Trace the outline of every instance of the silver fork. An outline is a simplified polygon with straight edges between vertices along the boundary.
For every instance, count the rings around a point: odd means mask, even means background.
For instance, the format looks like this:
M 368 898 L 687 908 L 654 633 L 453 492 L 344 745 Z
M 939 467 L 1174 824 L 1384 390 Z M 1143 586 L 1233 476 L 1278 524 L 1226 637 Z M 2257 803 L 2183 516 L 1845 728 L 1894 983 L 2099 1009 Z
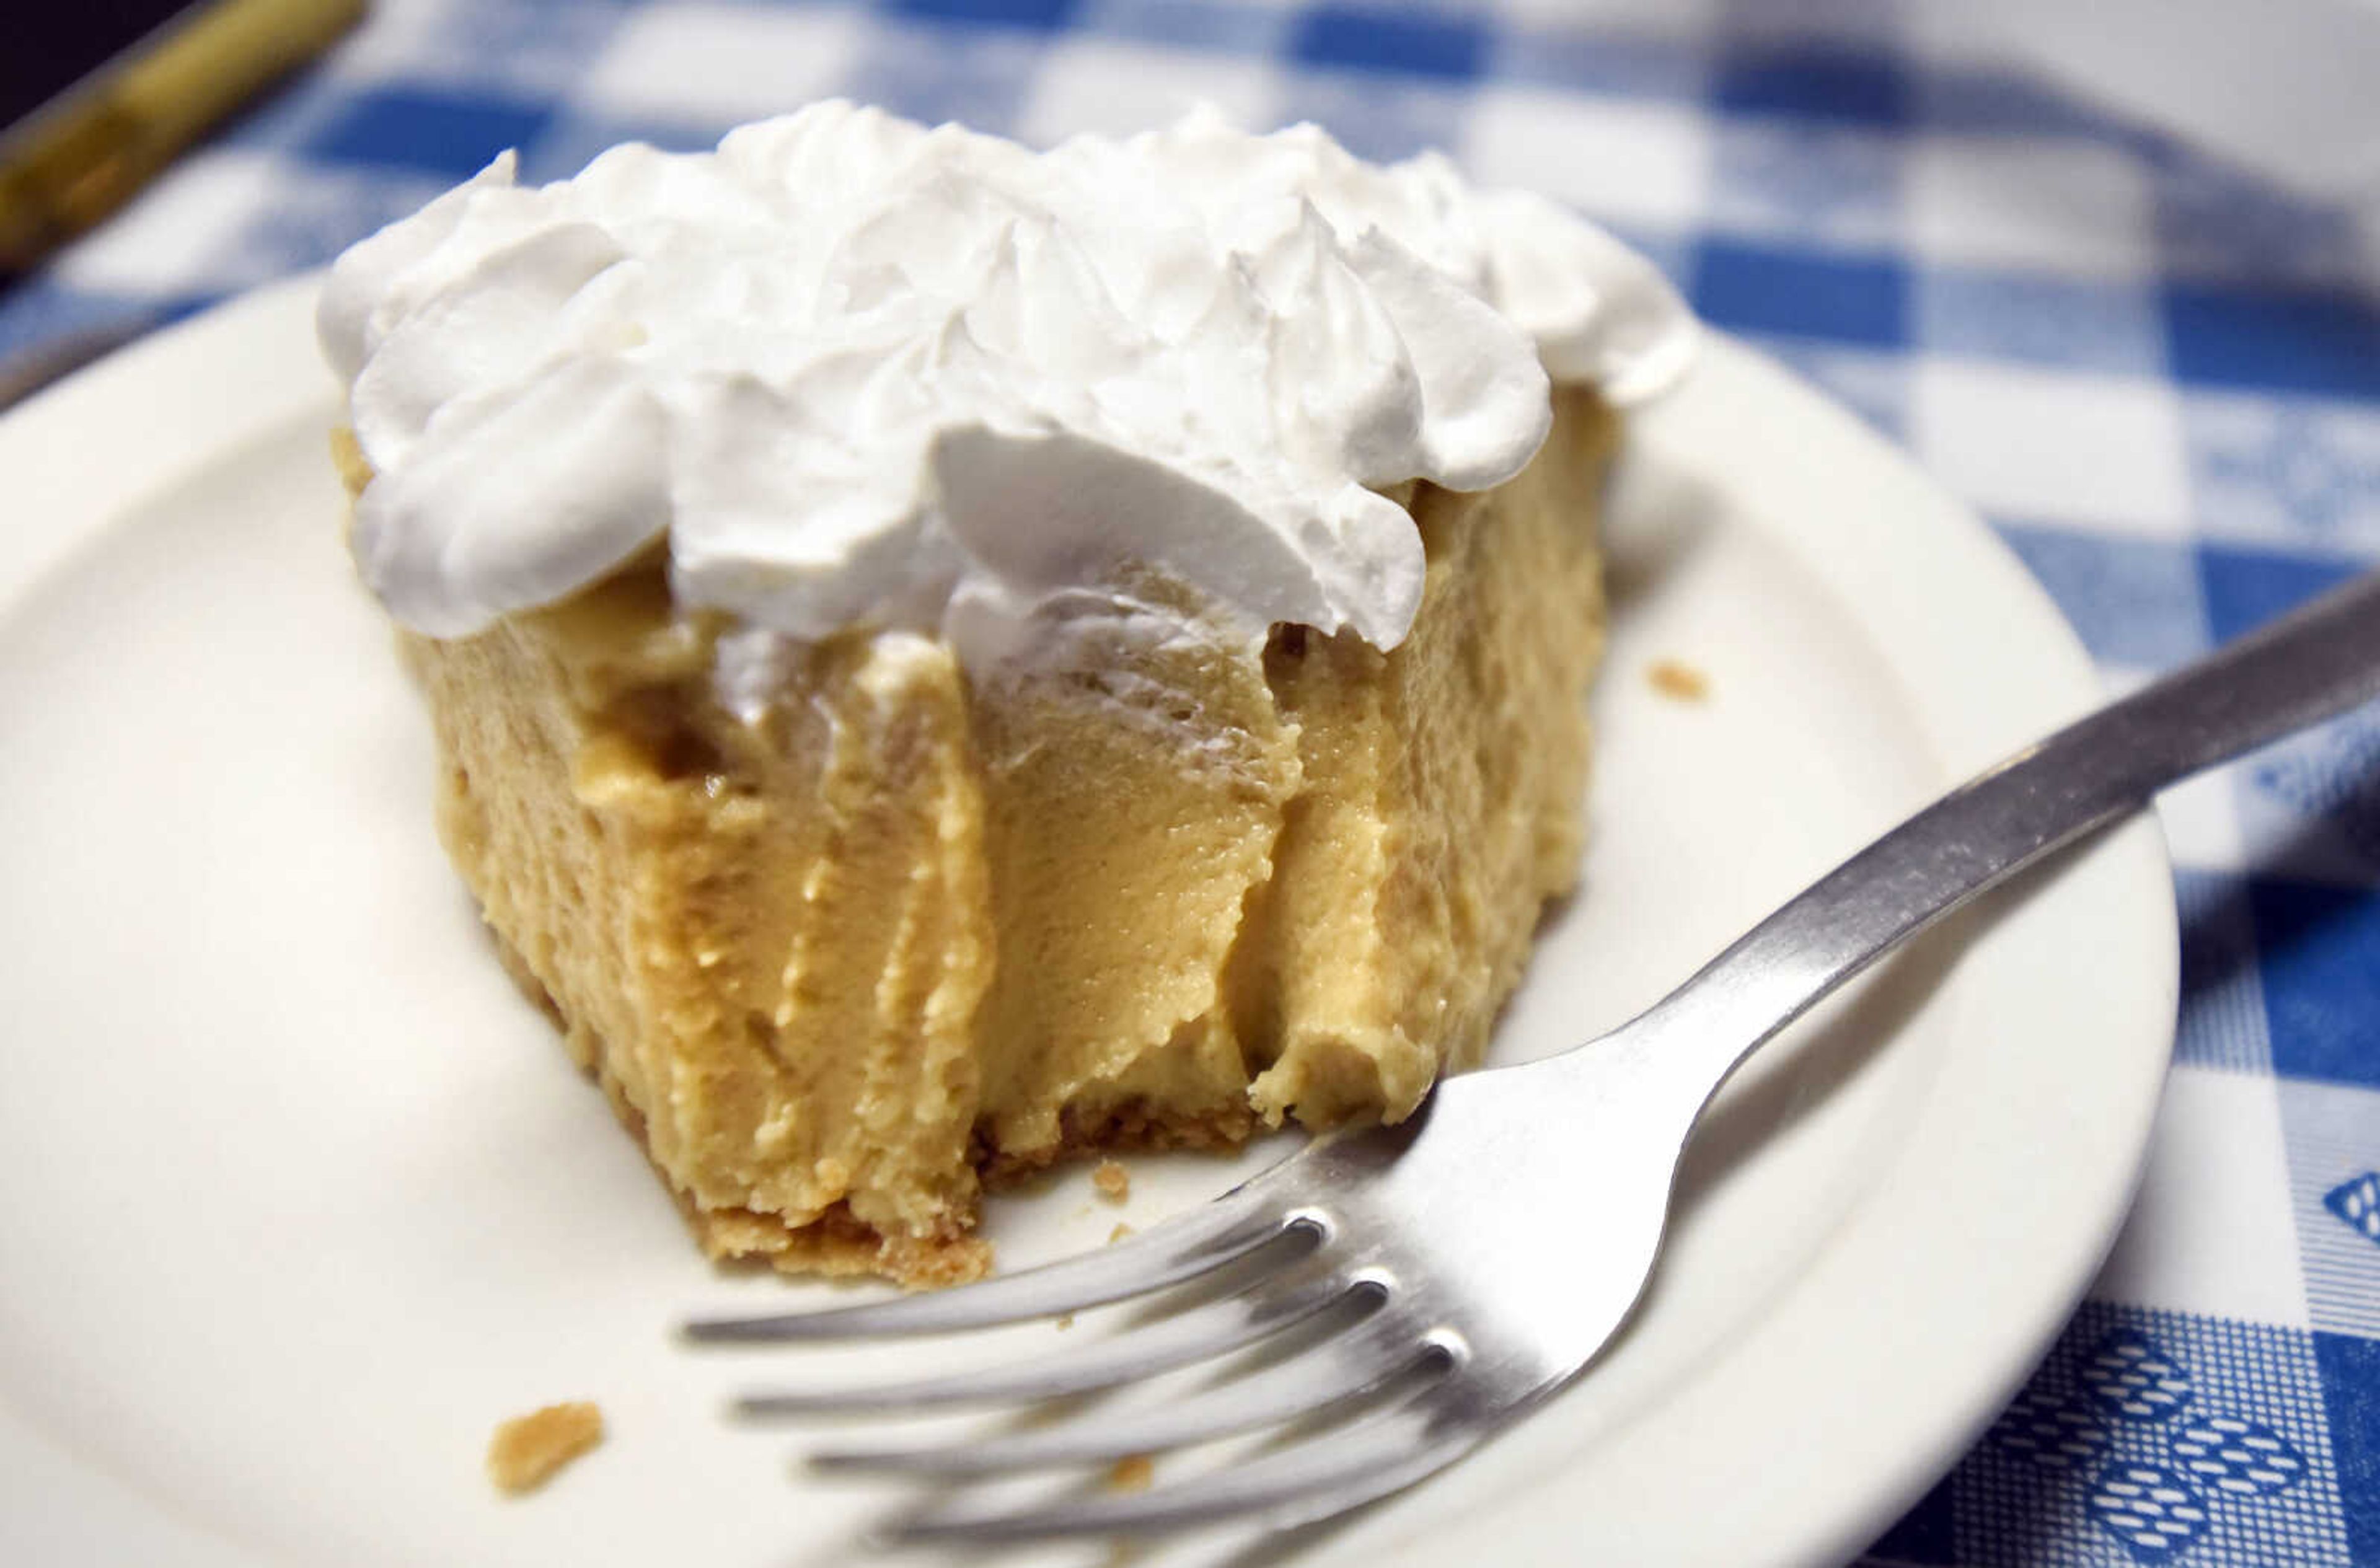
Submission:
M 1755 1048 L 1892 947 L 2019 869 L 2143 807 L 2160 787 L 2380 695 L 2380 573 L 2358 580 L 2054 735 L 1923 809 L 1778 910 L 1650 1010 L 1600 1039 L 1543 1061 L 1451 1078 L 1404 1124 L 1328 1135 L 1209 1205 L 1091 1255 L 948 1292 L 805 1314 L 695 1321 L 685 1331 L 696 1343 L 792 1342 L 935 1332 L 1004 1324 L 1160 1293 L 1210 1276 L 1233 1287 L 1109 1338 L 1039 1361 L 859 1391 L 766 1394 L 740 1402 L 752 1416 L 1035 1401 L 1123 1385 L 1282 1336 L 1295 1351 L 1261 1372 L 1164 1403 L 934 1446 L 821 1452 L 820 1467 L 964 1477 L 1098 1464 L 1346 1411 L 1319 1435 L 1155 1490 L 1089 1492 L 989 1512 L 915 1512 L 882 1532 L 891 1540 L 988 1543 L 1066 1536 L 1153 1532 L 1240 1519 L 1281 1529 L 1319 1521 L 1402 1489 L 1449 1465 L 1557 1392 L 1593 1359 L 1631 1312 L 1656 1262 L 1681 1151 L 1713 1094 Z M 1512 1194 L 1592 1194 L 1562 1246 L 1547 1245 L 1548 1213 Z

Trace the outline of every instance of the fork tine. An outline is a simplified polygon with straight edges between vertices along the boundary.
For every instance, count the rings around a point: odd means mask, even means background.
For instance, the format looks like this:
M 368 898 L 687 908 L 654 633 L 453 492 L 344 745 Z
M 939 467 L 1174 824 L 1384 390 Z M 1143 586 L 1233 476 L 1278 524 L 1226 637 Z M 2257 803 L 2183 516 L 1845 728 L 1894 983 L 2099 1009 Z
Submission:
M 1317 1268 L 1266 1281 L 1257 1293 L 1225 1297 L 1067 1351 L 1021 1365 L 996 1366 L 895 1384 L 755 1395 L 737 1401 L 738 1414 L 759 1417 L 858 1410 L 894 1412 L 962 1404 L 1048 1399 L 1110 1387 L 1220 1355 L 1290 1327 L 1366 1288 Z
M 682 1335 L 695 1343 L 801 1342 L 868 1336 L 921 1334 L 992 1326 L 1049 1317 L 1149 1293 L 1206 1274 L 1299 1227 L 1296 1214 L 1275 1210 L 1258 1177 L 1205 1207 L 1095 1252 L 971 1285 L 853 1307 L 792 1314 L 698 1319 L 683 1325 Z
M 1053 1427 L 924 1447 L 820 1451 L 809 1462 L 820 1470 L 977 1476 L 1026 1468 L 1097 1463 L 1178 1447 L 1295 1419 L 1389 1385 L 1430 1359 L 1451 1359 L 1446 1345 L 1390 1319 L 1393 1311 L 1376 1313 L 1353 1330 L 1270 1368 L 1148 1409 L 1089 1416 Z
M 1409 1416 L 1426 1414 L 1418 1401 L 1414 1407 L 1283 1449 L 1267 1451 L 1218 1471 L 1144 1492 L 1078 1496 L 1038 1506 L 973 1516 L 914 1513 L 877 1531 L 887 1545 L 956 1542 L 985 1545 L 1093 1535 L 1152 1534 L 1241 1519 L 1278 1530 L 1315 1524 L 1392 1493 L 1444 1468 L 1482 1442 L 1488 1433 L 1468 1422 L 1424 1423 L 1418 1431 Z

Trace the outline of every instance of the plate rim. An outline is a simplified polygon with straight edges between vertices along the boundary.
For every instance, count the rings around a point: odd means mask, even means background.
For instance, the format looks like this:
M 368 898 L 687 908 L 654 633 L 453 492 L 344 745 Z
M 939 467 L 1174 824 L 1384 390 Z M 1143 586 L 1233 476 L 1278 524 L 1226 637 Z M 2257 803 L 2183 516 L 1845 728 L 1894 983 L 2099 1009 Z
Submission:
M 2100 1075 L 2107 1100 L 2131 1116 L 2090 1139 L 2087 1190 L 2055 1253 L 2030 1274 L 2030 1308 L 2015 1319 L 1960 1325 L 1969 1355 L 1961 1371 L 1913 1377 L 1902 1389 L 1934 1400 L 1901 1399 L 1882 1469 L 1799 1497 L 1781 1529 L 1776 1509 L 1706 1510 L 1680 1538 L 1644 1539 L 1643 1521 L 1604 1520 L 1647 1552 L 1634 1561 L 1834 1562 L 1864 1549 L 1961 1456 L 2040 1358 L 2095 1277 L 2131 1208 L 2170 1055 L 2179 988 L 2179 933 L 2171 870 L 2154 813 L 2146 813 L 2091 845 L 2059 876 L 2122 909 L 2130 942 L 2131 1035 Z M 322 274 L 307 273 L 239 296 L 108 356 L 0 416 L 0 467 L 20 499 L 14 528 L 0 531 L 0 615 L 125 511 L 336 392 L 313 346 L 312 303 Z M 1638 414 L 1633 438 L 1652 449 L 1756 450 L 1738 466 L 1769 477 L 1779 463 L 1823 490 L 1845 466 L 1875 495 L 1870 512 L 1906 508 L 1922 544 L 1957 558 L 1954 568 L 2026 638 L 2022 674 L 1999 711 L 1964 714 L 1948 737 L 1930 734 L 1955 776 L 2102 700 L 2096 672 L 2062 614 L 2002 540 L 1880 436 L 1759 351 L 1712 332 L 1700 367 L 1666 402 Z M 125 1534 L 89 1537 L 94 1562 L 128 1543 L 182 1538 L 193 1560 L 269 1562 L 191 1525 L 121 1477 L 70 1454 L 0 1404 L 0 1458 L 67 1465 L 116 1501 Z M 1535 1485 L 1485 1500 L 1512 1563 L 1574 1562 L 1576 1502 L 1560 1489 Z M 1907 563 L 1889 542 L 1828 558 L 1837 589 L 1866 596 Z M 1663 1458 L 1726 1470 L 1729 1455 L 1662 1437 L 1658 1408 L 1629 1467 L 1658 1469 Z M 142 430 L 124 462 L 92 466 L 90 432 Z M 1844 1234 L 1877 1225 L 1889 1195 L 1855 1206 L 1820 1252 L 1840 1258 Z M 1781 1314 L 1767 1316 L 1718 1360 L 1740 1361 L 1788 1328 Z M 1780 414 L 1803 444 L 1796 452 L 1759 451 L 1762 417 Z M 1891 1169 L 1898 1172 L 1941 1109 L 1934 1085 Z M 1705 1373 L 1658 1401 L 1674 1427 Z M 1390 1559 L 1427 1562 L 1435 1529 Z M 1804 1298 L 1824 1258 L 1788 1294 Z
M 2104 1120 L 2060 1149 L 2074 1185 L 2056 1245 L 1995 1279 L 1960 1318 L 1957 1368 L 1893 1335 L 1894 1323 L 1842 1313 L 1849 1293 L 1813 1280 L 1858 1266 L 1857 1234 L 1924 1248 L 1914 1212 L 1927 1140 L 1966 1113 L 1946 1108 L 1939 1076 L 1876 1179 L 1878 1189 L 1844 1216 L 1808 1270 L 1710 1370 L 1676 1385 L 1621 1443 L 1597 1442 L 1604 1468 L 1624 1474 L 1586 1500 L 1539 1485 L 1499 1499 L 1498 1525 L 1522 1542 L 1504 1561 L 1549 1568 L 1579 1561 L 1578 1513 L 1599 1501 L 1597 1537 L 1616 1537 L 1637 1562 L 1840 1564 L 1869 1547 L 1973 1448 L 2046 1353 L 2110 1254 L 2137 1192 L 2171 1056 L 2180 991 L 2180 931 L 2172 869 L 2158 816 L 2146 810 L 2048 867 L 2065 901 L 1989 934 L 2046 930 L 2048 914 L 2096 898 L 2124 912 L 2112 935 L 2127 944 L 2128 1051 L 2095 1055 Z M 2004 539 L 1877 432 L 1769 354 L 1714 331 L 1692 380 L 1638 418 L 1630 438 L 1650 447 L 1728 454 L 1715 486 L 1749 517 L 1805 505 L 1795 523 L 1836 531 L 1825 557 L 1826 585 L 1902 626 L 1890 651 L 1913 655 L 1929 685 L 1949 678 L 1945 640 L 1925 631 L 1949 606 L 1900 602 L 1889 593 L 1907 536 L 1922 537 L 1989 613 L 2009 618 L 1993 650 L 2011 679 L 1964 684 L 1979 706 L 1953 716 L 1912 708 L 1952 779 L 1967 777 L 2107 700 L 2095 663 L 2061 612 Z M 1692 1469 L 1732 1476 L 1760 1457 L 1816 1481 L 1815 1444 L 1784 1445 L 1741 1432 L 1715 1444 L 1730 1415 L 1721 1373 L 1766 1372 L 1764 1398 L 1781 1405 L 1795 1378 L 1776 1375 L 1798 1354 L 1823 1365 L 1827 1342 L 1876 1352 L 1861 1409 L 1869 1429 L 1828 1428 L 1832 1441 L 1856 1449 L 1872 1468 L 1832 1488 L 1791 1489 L 1772 1474 L 1737 1506 L 1679 1513 L 1675 1499 L 1654 1505 L 1662 1474 Z M 1817 508 L 1848 467 L 1875 492 L 1864 518 Z M 1669 1516 L 1658 1541 L 1635 1506 Z M 2010 1295 L 2024 1297 L 2020 1315 L 1991 1319 Z M 1422 1568 L 1427 1554 L 1390 1552 L 1391 1562 Z M 2023 878 L 2000 902 L 2027 897 Z

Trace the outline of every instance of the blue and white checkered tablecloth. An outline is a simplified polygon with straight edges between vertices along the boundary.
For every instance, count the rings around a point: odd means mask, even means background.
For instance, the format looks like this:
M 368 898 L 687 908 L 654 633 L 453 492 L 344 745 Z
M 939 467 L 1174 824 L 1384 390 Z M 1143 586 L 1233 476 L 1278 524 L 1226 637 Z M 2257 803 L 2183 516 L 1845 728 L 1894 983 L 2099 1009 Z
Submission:
M 385 0 L 363 32 L 176 168 L 115 220 L 0 300 L 0 356 L 131 316 L 176 313 L 316 262 L 517 144 L 528 177 L 559 177 L 620 139 L 707 146 L 726 126 L 832 91 L 1032 140 L 1140 125 L 1196 96 L 1255 124 L 1312 116 L 1371 157 L 1443 146 L 1482 179 L 1528 185 L 1574 203 L 1656 256 L 1709 319 L 1779 353 L 1883 429 L 2002 529 L 2119 685 L 2190 656 L 2380 558 L 2380 273 L 2351 214 L 2303 201 L 2019 76 L 1935 50 L 1889 6 L 1522 0 L 1428 11 L 1364 0 Z M 2177 791 L 2165 805 L 2184 915 L 2184 990 L 2177 1055 L 2141 1203 L 2105 1274 L 2026 1392 L 1971 1454 L 1872 1550 L 1876 1564 L 2380 1564 L 2380 716 L 2338 724 Z

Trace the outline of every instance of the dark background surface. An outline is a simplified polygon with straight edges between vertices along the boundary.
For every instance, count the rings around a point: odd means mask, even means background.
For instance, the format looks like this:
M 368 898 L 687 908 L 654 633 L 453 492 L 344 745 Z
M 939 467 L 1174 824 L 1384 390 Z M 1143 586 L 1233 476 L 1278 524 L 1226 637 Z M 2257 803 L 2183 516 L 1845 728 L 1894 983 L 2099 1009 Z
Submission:
M 72 0 L 67 4 L 19 5 L 15 17 L 0 30 L 0 128 L 9 127 L 182 11 L 194 8 L 184 0 Z

